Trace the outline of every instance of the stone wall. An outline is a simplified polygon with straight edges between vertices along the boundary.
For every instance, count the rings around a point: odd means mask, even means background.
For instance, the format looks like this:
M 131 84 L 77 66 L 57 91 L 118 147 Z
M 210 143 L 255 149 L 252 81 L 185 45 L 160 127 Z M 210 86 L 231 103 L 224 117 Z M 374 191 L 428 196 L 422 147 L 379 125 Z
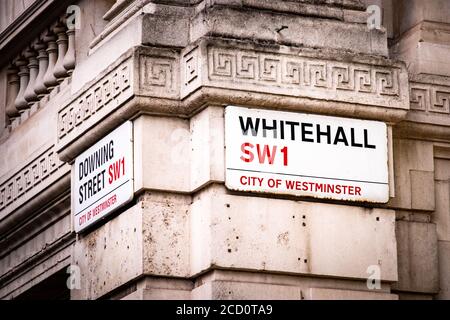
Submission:
M 1 65 L 0 86 L 0 123 L 3 131 L 0 146 L 0 298 L 14 298 L 59 270 L 73 264 L 80 269 L 81 287 L 71 290 L 71 299 L 177 299 L 356 299 L 449 298 L 450 226 L 450 97 L 448 27 L 439 7 L 450 6 L 450 1 L 429 1 L 426 7 L 419 1 L 267 1 L 239 0 L 157 1 L 78 1 L 84 23 L 75 32 L 75 64 L 57 90 L 25 117 L 12 121 L 5 109 L 8 101 L 8 64 Z M 232 105 L 382 121 L 388 125 L 390 199 L 387 204 L 361 203 L 232 191 L 225 187 L 224 107 Z M 73 231 L 70 200 L 71 165 L 77 156 L 127 119 L 133 122 L 134 200 L 91 229 L 76 235 Z M 384 26 L 368 29 L 366 6 L 378 4 L 384 17 Z M 378 266 L 380 286 L 373 290 L 367 281 L 372 266 Z M 5 39 L 0 48 L 7 48 Z

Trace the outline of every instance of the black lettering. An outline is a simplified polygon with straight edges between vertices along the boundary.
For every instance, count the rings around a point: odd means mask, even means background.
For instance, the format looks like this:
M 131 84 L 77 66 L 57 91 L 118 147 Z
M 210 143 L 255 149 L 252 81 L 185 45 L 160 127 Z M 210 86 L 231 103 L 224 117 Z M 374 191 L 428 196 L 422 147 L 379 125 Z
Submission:
M 109 144 L 109 156 L 108 160 L 112 159 L 114 156 L 114 143 L 112 139 Z
M 83 200 L 83 186 L 80 186 L 79 191 L 79 204 L 82 204 Z
M 314 133 L 311 131 L 306 130 L 306 127 L 312 128 L 313 126 L 313 124 L 309 123 L 302 123 L 301 125 L 302 141 L 307 142 L 314 142 L 314 139 L 310 138 L 307 138 L 306 135 L 311 135 Z
M 357 143 L 355 141 L 355 129 L 353 128 L 351 128 L 351 146 L 354 147 L 361 147 L 362 149 L 363 145 L 359 143 Z
M 83 177 L 84 172 L 83 171 L 83 162 L 80 162 L 79 167 L 79 180 L 81 181 Z
M 365 148 L 376 149 L 376 146 L 374 145 L 369 144 L 368 139 L 368 130 L 366 129 L 364 129 L 364 146 Z
M 337 145 L 337 143 L 342 142 L 347 146 L 348 146 L 348 143 L 347 138 L 346 138 L 344 129 L 340 126 L 338 126 L 338 127 L 335 138 L 334 143 L 334 145 Z
M 286 125 L 290 126 L 291 130 L 291 140 L 295 140 L 295 126 L 299 126 L 300 125 L 299 122 L 296 122 L 286 121 Z
M 266 137 L 266 133 L 268 129 L 269 130 L 273 131 L 273 138 L 276 139 L 277 137 L 277 124 L 276 120 L 273 120 L 272 122 L 272 126 L 268 126 L 266 122 L 266 119 L 263 119 L 262 123 L 263 131 L 263 137 Z
M 95 175 L 93 179 L 92 177 L 92 184 L 93 194 L 94 196 L 97 192 L 97 181 L 98 175 L 96 175 L 96 177 Z
M 103 170 L 101 174 L 102 174 L 102 190 L 105 186 L 105 174 L 106 170 L 107 169 Z
M 325 131 L 321 131 L 320 129 L 320 125 L 318 124 L 316 125 L 317 137 L 317 142 L 320 143 L 321 143 L 321 136 L 326 136 L 327 140 L 327 144 L 331 144 L 331 129 L 330 125 L 328 125 L 326 126 L 327 130 Z
M 88 180 L 88 197 L 89 199 L 92 195 L 92 180 Z
M 252 136 L 257 136 L 260 119 L 258 118 L 256 118 L 255 123 L 254 125 L 251 117 L 247 118 L 247 120 L 245 125 L 244 127 L 244 122 L 242 117 L 240 115 L 239 117 L 241 128 L 243 135 L 247 135 L 249 130 L 250 129 L 252 133 Z
M 83 197 L 85 201 L 87 198 L 87 182 L 88 184 L 87 180 L 83 185 L 84 197 Z
M 80 182 L 84 177 L 86 177 L 114 157 L 114 142 L 112 139 L 110 142 L 101 147 L 96 151 L 84 159 L 79 165 L 79 178 Z
M 84 176 L 87 176 L 88 174 L 88 159 L 87 157 L 84 161 Z

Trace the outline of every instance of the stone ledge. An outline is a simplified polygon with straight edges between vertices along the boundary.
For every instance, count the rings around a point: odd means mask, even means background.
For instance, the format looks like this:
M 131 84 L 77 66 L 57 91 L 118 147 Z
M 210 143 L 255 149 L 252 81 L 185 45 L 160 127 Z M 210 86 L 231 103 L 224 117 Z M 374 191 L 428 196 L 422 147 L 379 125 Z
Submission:
M 67 242 L 62 246 L 58 247 L 51 255 L 42 256 L 40 260 L 34 261 L 34 265 L 31 265 L 19 275 L 11 280 L 7 283 L 2 285 L 0 292 L 0 299 L 13 299 L 19 295 L 63 268 L 68 266 L 70 263 L 70 259 L 71 249 L 74 239 L 73 237 L 71 242 Z
M 367 20 L 368 14 L 362 11 L 344 10 L 334 6 L 305 4 L 285 1 L 258 1 L 245 1 L 243 7 L 226 4 L 215 5 L 218 2 L 223 3 L 224 1 L 215 1 L 214 4 L 204 9 L 199 6 L 197 13 L 191 19 L 189 34 L 191 43 L 196 41 L 206 36 L 212 36 L 218 38 L 244 39 L 248 41 L 270 43 L 277 45 L 291 45 L 300 47 L 319 48 L 331 48 L 342 51 L 388 57 L 386 32 L 385 28 L 370 30 L 367 26 Z M 261 27 L 261 21 L 264 21 L 264 27 Z
M 398 300 L 398 295 L 383 292 L 379 292 L 378 290 L 365 291 L 347 290 L 338 289 L 316 288 L 310 288 L 310 299 L 315 300 Z
M 394 136 L 395 138 L 416 139 L 423 140 L 424 138 L 430 141 L 441 142 L 448 142 L 450 139 L 450 126 L 446 126 L 433 124 L 429 123 L 424 123 L 413 121 L 402 121 L 395 125 Z
M 57 155 L 54 145 L 52 145 L 43 152 L 29 162 L 19 170 L 6 178 L 0 185 L 0 220 L 1 224 L 5 223 L 5 219 L 15 210 L 24 205 L 30 206 L 34 202 L 39 202 L 39 198 L 47 197 L 43 191 L 66 175 L 70 172 L 70 166 L 61 161 Z

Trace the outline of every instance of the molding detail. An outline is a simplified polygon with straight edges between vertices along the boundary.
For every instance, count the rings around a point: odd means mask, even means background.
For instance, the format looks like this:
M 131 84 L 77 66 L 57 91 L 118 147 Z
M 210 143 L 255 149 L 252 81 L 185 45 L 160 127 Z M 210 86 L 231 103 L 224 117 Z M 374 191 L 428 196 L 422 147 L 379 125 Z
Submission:
M 302 53 L 293 54 L 287 50 L 281 50 L 275 53 L 273 48 L 257 50 L 242 48 L 231 48 L 203 42 L 199 45 L 186 51 L 182 59 L 182 99 L 202 86 L 262 92 L 324 100 L 330 100 L 397 109 L 409 109 L 409 99 L 407 71 L 402 63 L 393 63 L 388 60 L 372 61 L 365 62 L 361 61 L 354 62 L 340 61 L 323 58 L 314 58 Z
M 139 80 L 139 94 L 144 95 L 148 95 L 162 97 L 170 97 L 175 99 L 179 97 L 178 91 L 179 73 L 175 58 L 160 57 L 156 57 L 144 55 L 139 56 L 140 71 Z
M 411 110 L 422 111 L 428 113 L 441 114 L 445 114 L 450 115 L 450 86 L 446 86 L 412 82 L 410 84 L 410 98 Z
M 131 78 L 130 74 L 131 64 L 128 62 L 121 65 L 105 76 L 100 81 L 85 92 L 73 102 L 58 112 L 58 138 L 61 139 L 84 121 L 103 108 L 113 108 L 118 106 L 131 96 Z
M 362 65 L 352 65 L 330 61 L 282 56 L 277 57 L 269 54 L 246 51 L 235 52 L 234 50 L 214 48 L 209 48 L 209 79 L 214 80 L 228 80 L 245 83 L 263 85 L 276 85 L 289 88 L 297 87 L 312 90 L 344 90 L 356 93 L 366 93 L 399 97 L 398 69 L 374 68 Z
M 119 58 L 116 62 L 78 92 L 74 94 L 74 99 L 58 111 L 58 143 L 57 148 L 58 152 L 85 134 L 90 129 L 98 124 L 111 113 L 120 108 L 133 97 L 139 96 L 161 98 L 173 100 L 179 100 L 179 66 L 178 53 L 168 49 L 164 49 L 141 47 L 136 47 L 131 49 Z
M 52 146 L 42 153 L 36 158 L 31 161 L 21 169 L 8 178 L 0 184 L 0 219 L 3 215 L 3 211 L 20 200 L 21 203 L 31 198 L 35 194 L 45 189 L 48 180 L 53 180 L 49 178 L 55 176 L 57 171 L 64 171 L 64 173 L 70 171 L 70 166 L 63 163 L 58 157 L 53 144 Z M 65 170 L 61 170 L 64 165 Z

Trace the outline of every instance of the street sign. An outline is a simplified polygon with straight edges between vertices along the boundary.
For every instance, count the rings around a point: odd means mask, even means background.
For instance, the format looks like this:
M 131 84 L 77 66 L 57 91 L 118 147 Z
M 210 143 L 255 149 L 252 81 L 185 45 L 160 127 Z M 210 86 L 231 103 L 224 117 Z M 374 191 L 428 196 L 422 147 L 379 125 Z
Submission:
M 388 167 L 387 126 L 382 122 L 279 111 L 265 110 L 228 106 L 225 111 L 226 179 L 227 188 L 234 190 L 282 194 L 330 199 L 385 203 L 389 200 Z
M 72 168 L 72 210 L 73 214 L 75 231 L 79 232 L 87 228 L 100 219 L 105 217 L 120 207 L 132 200 L 134 192 L 133 169 L 133 140 L 132 123 L 128 121 L 96 143 L 76 158 Z

